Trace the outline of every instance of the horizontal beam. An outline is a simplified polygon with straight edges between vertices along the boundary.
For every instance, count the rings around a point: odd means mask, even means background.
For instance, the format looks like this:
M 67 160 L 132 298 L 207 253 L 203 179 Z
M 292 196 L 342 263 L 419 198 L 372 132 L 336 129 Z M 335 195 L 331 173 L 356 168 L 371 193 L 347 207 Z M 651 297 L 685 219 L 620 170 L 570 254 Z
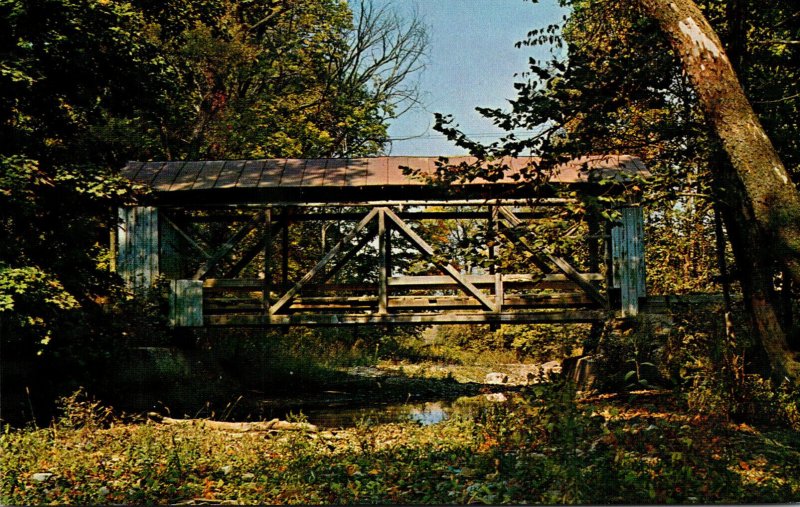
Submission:
M 542 198 L 499 198 L 479 199 L 421 199 L 407 200 L 403 199 L 369 200 L 332 202 L 314 201 L 294 201 L 282 200 L 265 203 L 229 203 L 223 202 L 212 204 L 196 199 L 192 199 L 185 203 L 165 201 L 157 204 L 158 207 L 169 208 L 201 209 L 241 209 L 256 208 L 261 209 L 266 206 L 279 207 L 323 207 L 355 207 L 416 206 L 495 206 L 499 205 L 512 206 L 561 206 L 571 203 L 579 202 L 575 199 L 544 197 Z
M 546 294 L 504 295 L 503 307 L 522 309 L 529 309 L 581 307 L 597 306 L 583 293 L 551 293 Z M 461 309 L 479 309 L 482 305 L 473 298 L 465 296 L 399 296 L 388 298 L 388 310 L 424 310 L 435 311 Z M 332 309 L 354 311 L 377 308 L 379 300 L 378 296 L 360 296 L 356 297 L 296 297 L 288 308 L 287 312 L 310 311 L 324 311 Z M 209 314 L 223 312 L 260 312 L 262 308 L 257 298 L 205 298 L 204 303 L 204 311 Z
M 388 278 L 388 284 L 390 288 L 401 289 L 427 289 L 454 288 L 458 284 L 448 275 L 421 275 L 419 276 L 396 276 Z M 203 285 L 204 289 L 229 290 L 243 290 L 247 291 L 260 290 L 264 280 L 257 278 L 250 279 L 205 279 Z M 513 285 L 536 285 L 549 282 L 553 283 L 570 281 L 566 274 L 554 273 L 540 276 L 525 274 L 502 274 L 502 280 L 504 284 Z M 337 291 L 376 290 L 377 286 L 372 284 L 350 284 L 318 285 L 308 284 L 305 289 L 309 290 L 322 291 L 326 290 Z M 492 286 L 495 281 L 494 275 L 463 275 L 465 279 L 478 286 Z M 581 273 L 588 281 L 599 282 L 604 280 L 604 275 L 597 273 Z
M 522 324 L 545 323 L 587 323 L 604 321 L 616 316 L 604 310 L 568 310 L 561 311 L 482 313 L 446 313 L 436 314 L 432 313 L 370 314 L 359 314 L 341 315 L 337 314 L 319 315 L 298 314 L 292 315 L 205 315 L 204 320 L 206 326 L 251 327 L 262 327 L 291 325 L 306 326 L 394 325 L 462 324 Z
M 484 220 L 490 218 L 488 211 L 444 211 L 399 211 L 395 213 L 402 219 L 415 220 L 444 220 L 457 219 Z M 364 212 L 337 212 L 333 211 L 329 213 L 322 212 L 304 213 L 297 213 L 290 219 L 294 222 L 320 221 L 357 221 L 364 217 Z M 183 219 L 193 223 L 212 223 L 216 222 L 229 223 L 241 222 L 249 220 L 250 216 L 217 212 L 200 216 L 184 215 Z M 519 211 L 515 214 L 522 219 L 536 219 L 553 217 L 552 212 L 538 211 Z
M 509 288 L 527 288 L 563 290 L 578 286 L 565 275 L 558 273 L 551 273 L 546 275 L 508 274 L 502 276 L 503 284 Z M 428 276 L 393 276 L 388 279 L 389 290 L 454 290 L 458 288 L 458 284 L 450 277 L 445 275 L 432 275 Z M 204 281 L 203 288 L 208 292 L 256 292 L 262 290 L 263 280 L 259 278 L 238 278 L 234 279 L 210 278 Z M 340 283 L 336 284 L 306 284 L 303 293 L 338 292 L 372 292 L 378 289 L 375 284 L 359 283 Z M 466 279 L 477 287 L 493 287 L 495 282 L 494 275 L 465 275 Z M 599 282 L 605 279 L 600 273 L 581 273 L 585 278 L 594 282 Z M 274 290 L 286 290 L 289 288 L 276 286 Z
M 437 275 L 430 276 L 403 276 L 390 278 L 388 283 L 390 287 L 396 288 L 411 289 L 436 288 L 454 286 L 455 282 L 449 276 Z M 565 282 L 570 281 L 566 275 L 562 274 L 533 275 L 525 274 L 503 274 L 501 278 L 504 285 L 531 285 L 543 282 Z M 493 286 L 495 282 L 495 275 L 464 275 L 465 279 L 478 286 Z M 604 280 L 604 275 L 597 273 L 581 273 L 587 280 L 598 281 Z

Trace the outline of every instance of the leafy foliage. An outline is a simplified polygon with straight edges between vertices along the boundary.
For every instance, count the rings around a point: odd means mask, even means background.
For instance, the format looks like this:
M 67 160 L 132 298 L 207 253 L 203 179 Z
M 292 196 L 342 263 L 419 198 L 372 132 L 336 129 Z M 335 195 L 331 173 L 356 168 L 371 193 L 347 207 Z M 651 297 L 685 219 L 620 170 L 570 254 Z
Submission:
M 109 419 L 106 410 L 91 400 L 78 397 L 68 402 L 66 419 L 45 429 L 7 430 L 0 438 L 2 475 L 0 497 L 4 503 L 154 503 L 190 501 L 201 498 L 216 502 L 257 503 L 503 503 L 724 503 L 797 501 L 800 490 L 797 480 L 800 458 L 796 435 L 777 428 L 759 429 L 743 424 L 723 424 L 692 413 L 656 395 L 625 400 L 576 400 L 568 385 L 555 388 L 539 385 L 525 398 L 515 398 L 505 403 L 485 403 L 445 422 L 427 426 L 412 424 L 368 424 L 312 434 L 292 432 L 268 436 L 252 433 L 235 435 L 198 426 L 168 426 L 149 423 L 129 424 Z
M 0 1 L 0 36 L 4 49 L 0 69 L 0 209 L 2 214 L 0 256 L 6 291 L 13 291 L 15 304 L 3 306 L 3 341 L 18 343 L 34 327 L 43 329 L 31 339 L 37 342 L 58 331 L 58 322 L 69 308 L 80 314 L 71 321 L 70 339 L 111 332 L 102 307 L 111 296 L 121 296 L 108 245 L 108 231 L 116 225 L 115 207 L 132 202 L 139 191 L 116 174 L 126 159 L 222 158 L 355 155 L 378 154 L 387 140 L 387 123 L 416 95 L 411 77 L 423 64 L 427 34 L 419 20 L 406 21 L 388 10 L 361 3 L 356 18 L 349 5 L 337 1 L 239 2 L 216 0 L 209 2 L 110 2 L 103 0 Z M 41 279 L 40 285 L 20 283 L 25 276 Z M 53 309 L 56 291 L 63 306 Z

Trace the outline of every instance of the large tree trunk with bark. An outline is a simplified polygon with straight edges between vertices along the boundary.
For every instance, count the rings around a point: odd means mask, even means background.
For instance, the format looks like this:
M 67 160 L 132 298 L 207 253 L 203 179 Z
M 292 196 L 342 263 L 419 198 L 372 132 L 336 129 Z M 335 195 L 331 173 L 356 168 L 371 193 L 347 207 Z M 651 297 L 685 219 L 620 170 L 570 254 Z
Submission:
M 795 283 L 800 283 L 800 197 L 772 144 L 766 135 L 746 96 L 718 37 L 693 0 L 634 0 L 657 22 L 669 39 L 693 85 L 704 113 L 719 137 L 728 161 L 717 166 L 715 178 L 722 188 L 720 204 L 725 216 L 754 330 L 758 335 L 770 360 L 774 377 L 800 381 L 800 363 L 789 347 L 771 296 L 773 261 L 777 261 L 791 276 Z

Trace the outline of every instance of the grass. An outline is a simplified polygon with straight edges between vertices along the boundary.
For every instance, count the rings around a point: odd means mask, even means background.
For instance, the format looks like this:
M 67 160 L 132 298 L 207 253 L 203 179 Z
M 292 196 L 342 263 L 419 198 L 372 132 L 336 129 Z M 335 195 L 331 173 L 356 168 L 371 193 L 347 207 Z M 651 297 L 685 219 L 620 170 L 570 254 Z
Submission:
M 800 500 L 800 436 L 779 428 L 761 428 L 715 420 L 689 411 L 670 394 L 599 397 L 576 402 L 570 390 L 535 385 L 530 392 L 503 404 L 489 404 L 471 418 L 454 418 L 436 425 L 397 424 L 361 425 L 350 429 L 315 433 L 239 434 L 194 427 L 165 426 L 152 422 L 126 423 L 113 419 L 104 407 L 74 398 L 66 408 L 65 416 L 47 428 L 7 429 L 0 438 L 0 504 L 219 503 L 253 504 L 258 503 L 692 503 L 795 502 Z

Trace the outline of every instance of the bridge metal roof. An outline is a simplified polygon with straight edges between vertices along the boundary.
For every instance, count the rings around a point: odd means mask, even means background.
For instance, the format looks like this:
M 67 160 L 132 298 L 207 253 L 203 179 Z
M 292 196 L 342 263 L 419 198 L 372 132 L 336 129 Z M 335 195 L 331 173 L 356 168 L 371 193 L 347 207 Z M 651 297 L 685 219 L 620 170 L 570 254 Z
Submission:
M 153 190 L 155 201 L 164 204 L 196 203 L 201 199 L 204 203 L 279 202 L 287 201 L 346 202 L 405 197 L 427 198 L 442 199 L 456 195 L 499 193 L 505 195 L 523 186 L 524 178 L 517 177 L 539 159 L 528 157 L 507 157 L 492 163 L 508 166 L 501 179 L 492 182 L 482 179 L 466 182 L 454 182 L 446 188 L 432 188 L 424 176 L 434 176 L 441 161 L 435 157 L 375 157 L 371 158 L 286 159 L 141 162 L 131 161 L 122 170 L 122 175 Z M 562 185 L 588 184 L 601 176 L 619 176 L 623 178 L 638 174 L 648 177 L 649 173 L 640 159 L 626 155 L 596 155 L 583 157 L 555 166 L 549 177 L 550 183 Z M 475 164 L 475 157 L 449 157 L 446 165 Z M 419 176 L 405 175 L 404 168 L 417 169 Z

